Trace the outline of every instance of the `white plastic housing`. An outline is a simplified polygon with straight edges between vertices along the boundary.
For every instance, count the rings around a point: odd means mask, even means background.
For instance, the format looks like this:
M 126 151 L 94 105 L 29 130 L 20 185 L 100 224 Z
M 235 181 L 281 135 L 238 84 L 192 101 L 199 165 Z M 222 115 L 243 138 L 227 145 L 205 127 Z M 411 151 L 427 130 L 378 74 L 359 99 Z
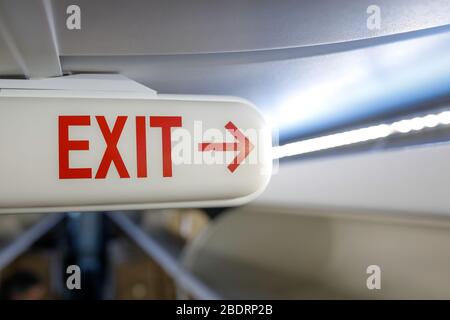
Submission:
M 147 208 L 225 206 L 239 205 L 251 200 L 261 193 L 268 183 L 272 165 L 270 131 L 257 109 L 242 99 L 227 97 L 171 95 L 158 95 L 154 92 L 142 93 L 95 92 L 84 90 L 15 90 L 9 89 L 0 91 L 0 148 L 2 152 L 0 159 L 0 213 L 59 211 L 82 211 Z M 199 150 L 199 143 L 206 142 L 233 144 L 238 140 L 224 127 L 230 121 L 249 139 L 254 148 L 232 173 L 228 167 L 230 161 L 239 151 Z M 182 118 L 182 126 L 171 128 L 172 168 L 171 176 L 163 176 L 163 131 L 161 127 L 150 126 L 151 117 L 174 117 Z M 116 157 L 118 152 L 130 177 L 121 176 L 115 162 L 104 160 L 109 167 L 105 176 L 97 173 L 109 142 Z M 91 168 L 91 178 L 64 177 L 61 170 L 61 162 L 67 152 L 69 169 Z M 103 130 L 114 131 L 119 116 L 126 118 L 116 144 L 110 139 L 108 143 L 97 117 L 104 118 Z M 138 174 L 137 117 L 141 117 L 140 137 L 142 166 L 142 150 L 146 153 L 146 177 Z M 78 125 L 73 123 L 67 127 L 67 136 L 61 136 L 61 117 L 89 117 L 89 124 Z M 76 150 L 79 146 L 67 151 L 67 146 L 74 141 L 81 141 L 85 150 Z M 180 146 L 181 136 L 191 137 L 189 150 Z M 213 135 L 208 135 L 207 131 L 223 135 L 223 142 Z M 143 131 L 145 136 L 145 147 L 141 149 Z M 218 164 L 215 156 L 225 161 Z M 186 161 L 189 151 L 192 162 Z M 62 144 L 66 149 L 61 152 Z

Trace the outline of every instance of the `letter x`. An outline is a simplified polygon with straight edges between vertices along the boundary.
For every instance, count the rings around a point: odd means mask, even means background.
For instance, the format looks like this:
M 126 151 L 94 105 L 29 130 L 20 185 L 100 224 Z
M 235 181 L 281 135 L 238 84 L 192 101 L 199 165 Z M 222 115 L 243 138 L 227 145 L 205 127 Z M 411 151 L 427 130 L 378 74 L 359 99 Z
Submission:
M 104 116 L 95 116 L 98 123 L 106 143 L 106 148 L 102 159 L 95 177 L 97 179 L 104 179 L 106 176 L 110 166 L 112 162 L 113 162 L 119 174 L 120 178 L 131 178 L 128 172 L 121 156 L 117 148 L 117 144 L 128 116 L 118 116 L 111 132 L 109 128 Z

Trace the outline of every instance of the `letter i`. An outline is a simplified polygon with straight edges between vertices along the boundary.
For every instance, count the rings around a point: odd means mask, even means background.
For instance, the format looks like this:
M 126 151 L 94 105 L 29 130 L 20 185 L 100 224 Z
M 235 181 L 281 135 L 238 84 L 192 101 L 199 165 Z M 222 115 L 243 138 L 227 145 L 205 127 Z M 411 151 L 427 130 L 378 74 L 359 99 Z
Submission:
M 147 156 L 146 135 L 145 116 L 136 116 L 136 145 L 137 167 L 137 178 L 143 178 L 147 177 Z

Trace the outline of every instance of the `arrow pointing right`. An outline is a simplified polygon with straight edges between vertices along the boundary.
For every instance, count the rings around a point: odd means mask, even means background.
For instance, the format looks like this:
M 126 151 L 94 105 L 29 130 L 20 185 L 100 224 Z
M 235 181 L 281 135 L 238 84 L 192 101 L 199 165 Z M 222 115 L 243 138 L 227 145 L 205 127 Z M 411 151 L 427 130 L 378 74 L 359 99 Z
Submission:
M 254 146 L 244 134 L 230 121 L 224 126 L 233 136 L 237 142 L 231 143 L 210 143 L 206 142 L 198 144 L 198 150 L 202 152 L 211 151 L 237 151 L 239 152 L 233 160 L 228 166 L 229 171 L 233 173 L 239 166 L 247 157 L 254 148 Z

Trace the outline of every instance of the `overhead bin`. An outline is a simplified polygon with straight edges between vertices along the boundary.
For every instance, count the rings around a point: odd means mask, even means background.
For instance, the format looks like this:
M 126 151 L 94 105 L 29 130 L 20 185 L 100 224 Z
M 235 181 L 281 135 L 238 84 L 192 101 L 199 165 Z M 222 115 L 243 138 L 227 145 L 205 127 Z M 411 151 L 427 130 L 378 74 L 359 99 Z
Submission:
M 448 274 L 450 259 L 448 252 L 450 245 L 450 220 L 446 218 L 418 217 L 413 218 L 400 215 L 388 215 L 378 212 L 347 211 L 326 209 L 252 207 L 248 206 L 222 215 L 185 249 L 182 263 L 196 277 L 225 298 L 238 299 L 276 299 L 280 298 L 295 299 L 324 298 L 400 299 L 409 298 L 450 298 L 450 281 Z M 371 272 L 370 266 L 378 266 L 380 270 L 381 290 L 369 290 L 367 284 Z
M 267 189 L 255 202 L 259 205 L 280 205 L 297 207 L 306 205 L 321 206 L 361 208 L 369 208 L 375 210 L 400 211 L 419 214 L 426 213 L 449 215 L 450 199 L 448 195 L 450 176 L 448 168 L 448 160 L 450 156 L 450 143 L 436 143 L 417 146 L 387 150 L 337 156 L 299 161 L 286 161 L 272 177 Z

